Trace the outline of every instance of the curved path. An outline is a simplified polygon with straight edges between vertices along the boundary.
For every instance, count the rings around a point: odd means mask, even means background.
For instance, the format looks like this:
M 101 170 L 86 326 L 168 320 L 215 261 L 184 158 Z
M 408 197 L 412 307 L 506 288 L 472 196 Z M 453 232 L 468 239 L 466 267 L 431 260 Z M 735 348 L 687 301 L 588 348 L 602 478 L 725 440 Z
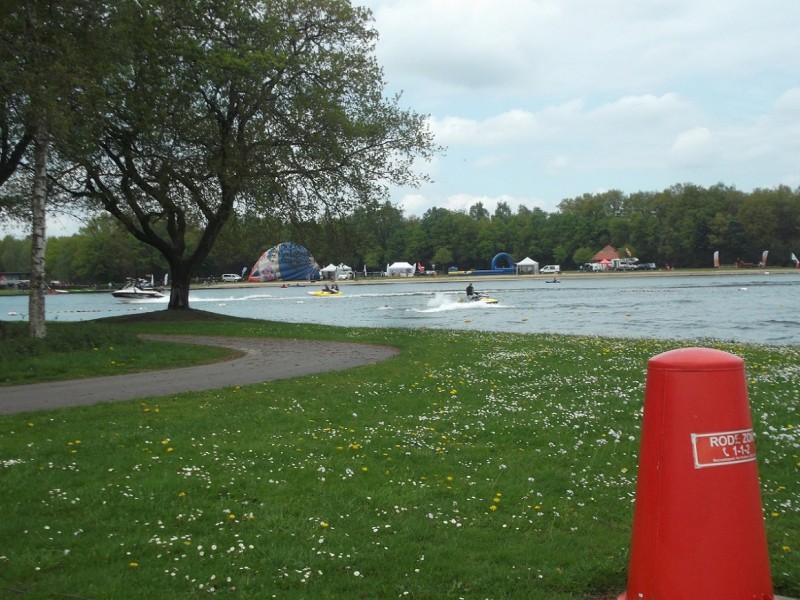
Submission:
M 141 337 L 152 340 L 222 346 L 242 352 L 242 356 L 227 361 L 191 367 L 131 374 L 41 383 L 0 388 L 0 414 L 9 414 L 158 396 L 220 388 L 235 385 L 245 385 L 355 367 L 385 360 L 399 353 L 397 349 L 385 346 L 341 342 L 208 336 L 185 336 L 147 335 Z

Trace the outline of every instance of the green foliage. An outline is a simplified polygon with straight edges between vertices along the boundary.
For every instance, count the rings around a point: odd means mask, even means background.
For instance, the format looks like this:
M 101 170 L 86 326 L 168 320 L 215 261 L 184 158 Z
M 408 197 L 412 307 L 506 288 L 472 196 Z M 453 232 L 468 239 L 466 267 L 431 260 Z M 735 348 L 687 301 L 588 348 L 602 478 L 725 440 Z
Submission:
M 800 191 L 784 187 L 745 194 L 720 186 L 704 189 L 691 186 L 678 186 L 657 194 L 645 193 L 610 197 L 614 200 L 607 209 L 602 207 L 610 198 L 602 194 L 603 203 L 588 195 L 561 205 L 561 212 L 551 214 L 522 207 L 512 214 L 504 210 L 492 218 L 473 219 L 466 212 L 433 208 L 420 217 L 404 217 L 402 211 L 388 203 L 373 203 L 334 219 L 298 221 L 266 215 L 235 216 L 222 230 L 214 249 L 198 269 L 201 277 L 239 271 L 243 265 L 250 267 L 264 250 L 283 241 L 294 241 L 307 247 L 321 265 L 342 262 L 376 272 L 395 260 L 421 261 L 427 267 L 435 263 L 440 271 L 454 264 L 463 269 L 488 267 L 497 252 L 508 252 L 518 261 L 528 255 L 541 263 L 558 263 L 564 268 L 578 267 L 609 242 L 621 250 L 627 247 L 643 261 L 687 267 L 709 267 L 714 250 L 719 250 L 724 264 L 733 264 L 737 258 L 757 263 L 762 250 L 770 250 L 770 265 L 785 265 L 800 246 Z M 129 275 L 166 272 L 167 267 L 156 253 L 137 241 L 108 215 L 92 219 L 78 235 L 50 240 L 47 259 L 50 279 L 104 284 Z M 0 260 L 5 271 L 26 271 L 29 242 L 8 237 L 0 241 Z M 193 240 L 203 234 L 201 229 L 193 225 L 188 234 Z

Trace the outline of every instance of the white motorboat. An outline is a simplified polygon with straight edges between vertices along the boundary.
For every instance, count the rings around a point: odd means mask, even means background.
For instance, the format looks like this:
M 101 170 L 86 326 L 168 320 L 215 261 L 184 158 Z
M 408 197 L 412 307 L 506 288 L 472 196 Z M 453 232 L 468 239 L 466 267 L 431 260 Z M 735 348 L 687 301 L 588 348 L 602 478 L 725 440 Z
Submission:
M 164 294 L 154 288 L 144 286 L 135 280 L 129 280 L 123 288 L 111 292 L 113 297 L 125 302 L 137 300 L 156 299 L 163 298 Z

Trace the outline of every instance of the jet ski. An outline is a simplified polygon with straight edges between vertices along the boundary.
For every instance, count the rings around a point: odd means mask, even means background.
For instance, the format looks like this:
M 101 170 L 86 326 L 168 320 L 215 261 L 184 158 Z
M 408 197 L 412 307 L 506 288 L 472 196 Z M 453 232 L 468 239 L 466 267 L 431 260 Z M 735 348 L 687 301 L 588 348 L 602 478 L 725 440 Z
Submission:
M 465 298 L 463 297 L 459 297 L 459 302 L 474 302 L 488 304 L 494 304 L 499 303 L 497 299 L 491 297 L 484 293 L 474 293 L 470 296 Z

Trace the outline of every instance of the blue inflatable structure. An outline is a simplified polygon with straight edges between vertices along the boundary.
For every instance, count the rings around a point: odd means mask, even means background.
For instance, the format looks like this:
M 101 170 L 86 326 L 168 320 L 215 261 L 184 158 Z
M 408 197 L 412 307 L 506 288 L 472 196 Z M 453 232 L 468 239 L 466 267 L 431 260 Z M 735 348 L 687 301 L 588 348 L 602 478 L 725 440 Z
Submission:
M 473 270 L 471 274 L 474 275 L 495 275 L 516 274 L 515 263 L 512 257 L 506 253 L 499 253 L 493 258 L 490 270 Z M 504 267 L 498 266 L 505 263 L 509 266 Z
M 319 279 L 319 267 L 314 258 L 305 247 L 288 242 L 284 242 L 265 251 L 252 267 L 248 280 L 252 282 L 262 282 L 278 280 L 285 281 L 315 279 Z

